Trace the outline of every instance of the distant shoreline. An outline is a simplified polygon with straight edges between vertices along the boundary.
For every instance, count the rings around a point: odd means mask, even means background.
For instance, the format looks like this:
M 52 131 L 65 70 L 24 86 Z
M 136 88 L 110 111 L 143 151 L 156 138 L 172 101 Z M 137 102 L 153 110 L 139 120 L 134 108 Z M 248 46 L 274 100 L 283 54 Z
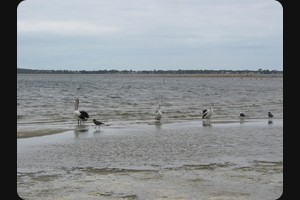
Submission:
M 201 70 L 184 70 L 180 69 L 176 70 L 137 70 L 139 71 L 131 70 L 105 70 L 107 69 L 101 70 L 43 70 L 33 69 L 17 68 L 17 74 L 126 74 L 133 75 L 131 74 L 153 75 L 197 75 L 210 76 L 208 75 L 221 76 L 219 75 L 226 76 L 242 76 L 265 75 L 283 75 L 283 71 L 263 69 L 253 70 L 217 70 L 211 70 L 207 69 Z
M 133 76 L 146 77 L 144 78 L 150 77 L 148 78 L 154 77 L 175 78 L 173 77 L 184 78 L 283 78 L 283 74 L 253 74 L 249 73 L 239 74 L 233 74 L 229 73 L 227 74 L 220 73 L 216 73 L 210 74 L 212 73 L 204 74 L 151 74 L 135 73 L 125 74 L 121 73 L 107 74 L 93 74 L 95 73 L 87 74 L 74 74 L 48 73 L 18 73 L 18 75 L 72 75 L 76 76 L 85 75 L 90 75 L 119 76 Z

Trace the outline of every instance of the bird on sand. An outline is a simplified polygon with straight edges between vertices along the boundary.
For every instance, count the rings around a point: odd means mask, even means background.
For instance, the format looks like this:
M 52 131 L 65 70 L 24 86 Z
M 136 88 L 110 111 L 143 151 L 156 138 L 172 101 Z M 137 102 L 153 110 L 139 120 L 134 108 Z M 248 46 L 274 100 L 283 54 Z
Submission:
M 162 112 L 160 111 L 161 105 L 161 103 L 159 103 L 158 108 L 156 110 L 155 114 L 155 118 L 156 122 L 160 122 L 160 121 L 162 117 Z
M 74 105 L 75 109 L 74 108 L 73 116 L 77 119 L 78 123 L 78 125 L 81 125 L 82 120 L 83 121 L 87 121 L 87 120 L 89 117 L 88 113 L 85 111 L 80 111 L 78 110 L 79 104 L 79 99 L 77 98 L 76 97 Z
M 203 112 L 202 119 L 205 119 L 209 121 L 210 123 L 210 119 L 213 114 L 213 107 L 212 109 L 213 102 L 211 102 L 211 105 L 209 109 L 205 109 L 201 111 Z
M 104 124 L 104 123 L 95 119 L 93 119 L 93 123 L 96 125 L 95 128 L 99 127 L 99 129 L 101 125 Z
M 270 112 L 268 112 L 268 117 L 271 118 L 273 117 L 273 114 Z

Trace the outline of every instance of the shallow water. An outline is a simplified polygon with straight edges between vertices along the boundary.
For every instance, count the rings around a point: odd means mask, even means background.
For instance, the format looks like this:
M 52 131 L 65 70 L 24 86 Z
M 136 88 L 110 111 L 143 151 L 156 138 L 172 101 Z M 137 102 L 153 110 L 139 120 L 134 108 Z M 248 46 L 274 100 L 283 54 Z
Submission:
M 17 184 L 18 194 L 25 199 L 271 199 L 277 199 L 282 194 L 283 178 L 283 106 L 282 78 L 211 78 L 114 75 L 18 75 L 18 87 L 17 114 L 18 132 L 26 133 L 32 131 L 41 132 L 65 130 L 57 134 L 17 139 Z M 90 120 L 79 126 L 73 116 L 73 102 L 77 96 L 80 100 L 79 108 L 87 111 L 91 117 L 107 123 L 97 130 Z M 209 125 L 201 119 L 202 109 L 209 107 L 213 99 L 214 114 Z M 161 99 L 163 118 L 160 124 L 154 122 L 154 113 Z M 239 119 L 239 111 L 249 115 L 244 119 Z M 271 121 L 267 116 L 269 110 L 275 115 Z M 76 89 L 80 84 L 82 89 Z
M 250 119 L 262 119 L 267 118 L 267 112 L 270 111 L 274 114 L 274 118 L 283 118 L 283 82 L 282 78 L 206 78 L 171 76 L 135 75 L 76 75 L 72 74 L 62 75 L 32 75 L 18 74 L 17 79 L 17 114 L 18 132 L 40 129 L 57 129 L 62 128 L 66 129 L 71 128 L 76 122 L 72 114 L 74 110 L 74 100 L 78 97 L 80 101 L 79 110 L 84 110 L 88 112 L 92 120 L 94 118 L 111 124 L 134 123 L 148 123 L 153 120 L 154 114 L 159 102 L 162 102 L 161 110 L 164 114 L 164 120 L 171 121 L 192 120 L 197 119 L 201 120 L 202 110 L 209 108 L 211 100 L 213 101 L 214 119 L 236 119 L 240 112 L 244 112 Z M 82 89 L 77 89 L 80 85 Z
M 266 120 L 230 121 L 214 121 L 208 126 L 204 126 L 201 122 L 195 121 L 159 124 L 138 124 L 116 127 L 103 126 L 98 130 L 94 126 L 74 125 L 74 130 L 55 135 L 18 139 L 18 194 L 29 199 L 47 198 L 52 199 L 66 198 L 72 195 L 71 199 L 116 199 L 157 199 L 161 198 L 168 199 L 210 199 L 217 195 L 219 199 L 276 199 L 281 195 L 283 180 L 283 129 L 282 119 L 275 119 L 271 124 Z M 159 189 L 163 190 L 157 195 Z
M 205 127 L 199 122 L 188 122 L 160 124 L 134 125 L 114 128 L 108 127 L 103 127 L 99 130 L 93 126 L 75 125 L 73 131 L 69 131 L 55 136 L 46 136 L 34 138 L 18 140 L 18 151 L 19 155 L 29 156 L 27 150 L 35 149 L 34 156 L 30 154 L 31 159 L 28 165 L 35 165 L 36 171 L 49 169 L 50 170 L 63 167 L 97 167 L 104 168 L 108 167 L 121 168 L 133 168 L 152 169 L 158 166 L 159 168 L 176 167 L 186 164 L 223 163 L 229 160 L 236 165 L 244 166 L 255 160 L 274 161 L 278 161 L 282 160 L 282 121 L 276 120 L 271 125 L 264 121 L 245 122 L 242 124 L 235 122 L 229 123 L 213 122 L 210 127 Z M 22 159 L 18 159 L 22 170 L 26 171 L 26 166 Z M 64 162 L 67 158 L 68 162 Z

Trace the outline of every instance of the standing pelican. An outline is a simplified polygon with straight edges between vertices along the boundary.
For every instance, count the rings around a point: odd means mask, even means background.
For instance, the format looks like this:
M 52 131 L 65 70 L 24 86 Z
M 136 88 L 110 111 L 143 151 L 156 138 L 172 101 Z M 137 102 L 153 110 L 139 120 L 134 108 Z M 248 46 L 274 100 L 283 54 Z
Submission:
M 78 110 L 79 104 L 79 100 L 77 97 L 74 104 L 75 109 L 73 115 L 78 121 L 78 125 L 81 125 L 81 121 L 87 121 L 87 120 L 89 117 L 88 113 L 85 111 L 80 111 Z
M 160 121 L 162 117 L 162 112 L 160 111 L 161 105 L 161 103 L 159 103 L 158 108 L 156 110 L 155 114 L 155 118 L 156 122 L 160 122 Z
M 201 110 L 203 111 L 202 119 L 205 119 L 209 121 L 210 123 L 210 119 L 213 114 L 213 110 L 212 106 L 213 102 L 211 102 L 211 104 L 210 109 L 206 110 L 208 109 Z

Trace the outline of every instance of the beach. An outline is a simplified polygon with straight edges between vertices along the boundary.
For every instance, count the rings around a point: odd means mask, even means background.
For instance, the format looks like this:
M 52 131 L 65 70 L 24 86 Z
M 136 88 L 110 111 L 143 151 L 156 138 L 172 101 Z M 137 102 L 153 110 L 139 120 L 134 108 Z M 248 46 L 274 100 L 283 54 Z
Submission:
M 24 199 L 144 199 L 275 199 L 279 198 L 283 190 L 283 148 L 282 143 L 283 123 L 282 119 L 274 119 L 270 124 L 268 119 L 260 120 L 250 120 L 245 121 L 233 120 L 229 121 L 215 120 L 208 126 L 199 121 L 183 121 L 174 123 L 165 121 L 158 123 L 152 123 L 129 125 L 124 124 L 104 126 L 99 129 L 88 123 L 84 125 L 75 125 L 73 130 L 66 131 L 61 133 L 18 139 L 18 160 L 17 187 L 19 196 Z
M 249 76 L 226 77 L 222 76 L 162 75 L 117 75 L 52 74 L 46 75 L 18 74 L 17 89 L 17 191 L 19 196 L 25 200 L 90 199 L 107 199 L 172 200 L 176 199 L 197 200 L 221 200 L 230 199 L 257 200 L 264 199 L 271 200 L 279 198 L 283 191 L 283 77 Z M 75 98 L 79 99 L 79 109 L 88 112 L 89 118 L 80 126 L 73 115 Z M 156 124 L 154 117 L 159 104 L 161 104 L 162 120 Z M 202 119 L 203 110 L 213 108 L 211 120 Z M 104 122 L 100 129 L 94 126 L 92 119 Z M 268 111 L 274 114 L 273 118 L 268 117 Z M 246 117 L 240 118 L 240 112 L 245 113 Z

